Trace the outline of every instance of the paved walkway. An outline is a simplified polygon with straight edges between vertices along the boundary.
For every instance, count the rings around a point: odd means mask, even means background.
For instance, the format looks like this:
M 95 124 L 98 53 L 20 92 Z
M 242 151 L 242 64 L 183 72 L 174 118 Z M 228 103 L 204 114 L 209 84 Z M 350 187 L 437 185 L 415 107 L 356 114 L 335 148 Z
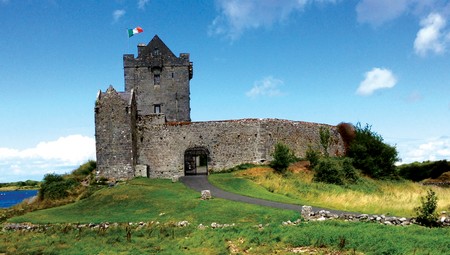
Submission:
M 186 176 L 180 177 L 180 181 L 190 188 L 200 192 L 203 190 L 210 190 L 213 197 L 223 198 L 224 199 L 242 202 L 252 204 L 271 207 L 290 210 L 293 210 L 301 212 L 301 208 L 302 206 L 277 202 L 270 201 L 256 198 L 249 197 L 225 191 L 218 188 L 210 183 L 206 175 L 198 175 L 196 176 Z M 345 213 L 348 214 L 355 214 L 355 213 L 339 211 L 321 208 L 317 207 L 313 207 L 313 211 L 326 210 L 332 212 L 330 213 L 339 214 Z

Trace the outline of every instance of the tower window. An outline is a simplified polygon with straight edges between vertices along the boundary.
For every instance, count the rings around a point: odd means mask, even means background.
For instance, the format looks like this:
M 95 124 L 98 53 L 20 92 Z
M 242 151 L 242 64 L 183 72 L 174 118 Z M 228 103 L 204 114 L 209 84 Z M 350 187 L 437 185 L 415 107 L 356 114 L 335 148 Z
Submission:
M 160 55 L 160 50 L 158 48 L 154 48 L 153 53 L 154 56 L 156 56 Z
M 160 85 L 160 74 L 155 74 L 154 77 L 154 85 Z
M 154 113 L 159 114 L 161 113 L 161 105 L 159 104 L 155 104 L 154 107 Z

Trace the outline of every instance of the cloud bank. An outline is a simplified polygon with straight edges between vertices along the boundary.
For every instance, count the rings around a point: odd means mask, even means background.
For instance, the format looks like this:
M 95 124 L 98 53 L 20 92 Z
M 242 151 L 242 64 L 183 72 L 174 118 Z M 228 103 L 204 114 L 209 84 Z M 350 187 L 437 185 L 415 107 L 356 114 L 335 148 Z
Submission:
M 395 86 L 397 82 L 397 80 L 392 71 L 382 68 L 374 68 L 365 74 L 365 78 L 360 84 L 356 92 L 356 94 L 363 96 L 367 96 L 372 95 L 375 91 L 380 89 L 391 88 Z
M 9 148 L 0 148 L 0 172 L 1 170 L 0 182 L 7 182 L 33 178 L 34 179 L 41 180 L 44 174 L 52 172 L 59 173 L 68 172 L 76 168 L 80 165 L 91 159 L 95 159 L 95 139 L 80 135 L 69 135 L 71 136 L 62 137 L 54 141 L 42 142 L 31 148 L 20 150 Z
M 402 163 L 408 163 L 417 162 L 442 160 L 450 158 L 450 137 L 442 136 L 442 137 L 416 141 L 403 142 L 398 145 L 398 149 L 400 153 L 400 157 L 402 158 Z
M 246 96 L 251 97 L 249 98 L 264 97 L 273 97 L 280 96 L 283 94 L 280 89 L 280 88 L 284 83 L 282 80 L 271 77 L 273 76 L 268 76 L 259 81 L 256 81 L 253 86 L 250 90 L 246 92 Z

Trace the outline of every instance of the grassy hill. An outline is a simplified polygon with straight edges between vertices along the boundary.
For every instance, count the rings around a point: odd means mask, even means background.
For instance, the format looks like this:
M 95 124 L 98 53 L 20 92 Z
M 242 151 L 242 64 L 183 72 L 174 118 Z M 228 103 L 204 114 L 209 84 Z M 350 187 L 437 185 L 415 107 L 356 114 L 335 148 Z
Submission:
M 375 180 L 364 176 L 356 183 L 342 186 L 317 182 L 313 182 L 314 172 L 303 167 L 297 169 L 294 164 L 290 169 L 287 176 L 283 176 L 266 167 L 260 167 L 231 173 L 211 175 L 209 179 L 212 183 L 221 188 L 228 191 L 249 196 L 281 202 L 303 205 L 308 205 L 353 212 L 410 217 L 415 216 L 414 208 L 420 205 L 420 198 L 425 196 L 430 186 L 426 186 L 406 180 L 389 181 Z M 450 188 L 430 187 L 436 192 L 438 199 L 438 211 L 450 211 Z
M 13 254 L 245 254 L 292 254 L 294 250 L 308 251 L 312 254 L 446 254 L 450 248 L 449 229 L 429 229 L 419 226 L 399 227 L 365 223 L 348 223 L 339 221 L 319 222 L 304 222 L 296 226 L 283 226 L 280 222 L 299 218 L 299 213 L 217 199 L 202 201 L 199 193 L 187 188 L 182 183 L 172 183 L 167 180 L 155 180 L 139 178 L 112 188 L 105 188 L 84 199 L 72 204 L 34 212 L 10 219 L 10 222 L 29 222 L 45 224 L 52 224 L 35 232 L 9 231 L 0 232 L 0 253 Z M 110 222 L 112 226 L 108 229 L 90 228 L 77 228 L 75 223 L 89 223 Z M 213 222 L 224 224 L 235 224 L 235 226 L 224 228 L 211 228 Z M 190 225 L 186 227 L 177 227 L 176 222 L 188 220 Z M 208 226 L 204 229 L 198 229 L 199 224 Z M 141 221 L 146 223 L 140 226 L 136 223 Z M 113 227 L 114 222 L 120 223 Z M 230 178 L 225 175 L 217 175 Z M 249 189 L 254 190 L 257 186 Z
M 268 220 L 283 221 L 298 218 L 300 214 L 296 212 L 260 207 L 218 199 L 214 199 L 207 201 L 200 200 L 200 194 L 186 188 L 182 183 L 173 183 L 169 180 L 138 178 L 126 183 L 121 183 L 115 187 L 102 189 L 90 197 L 75 203 L 59 207 L 37 211 L 19 217 L 11 218 L 10 222 L 54 223 L 86 223 L 119 222 L 178 221 L 186 220 L 195 224 L 216 222 L 231 223 L 247 222 L 253 224 L 263 223 Z

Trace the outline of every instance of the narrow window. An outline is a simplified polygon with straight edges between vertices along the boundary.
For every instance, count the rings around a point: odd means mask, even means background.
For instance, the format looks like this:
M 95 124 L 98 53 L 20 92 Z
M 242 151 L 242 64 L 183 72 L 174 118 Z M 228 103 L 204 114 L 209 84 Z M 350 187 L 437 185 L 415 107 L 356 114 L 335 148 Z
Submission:
M 160 74 L 155 74 L 154 77 L 154 85 L 160 85 Z
M 154 113 L 159 114 L 161 113 L 161 105 L 160 104 L 156 104 L 155 106 L 154 104 Z

